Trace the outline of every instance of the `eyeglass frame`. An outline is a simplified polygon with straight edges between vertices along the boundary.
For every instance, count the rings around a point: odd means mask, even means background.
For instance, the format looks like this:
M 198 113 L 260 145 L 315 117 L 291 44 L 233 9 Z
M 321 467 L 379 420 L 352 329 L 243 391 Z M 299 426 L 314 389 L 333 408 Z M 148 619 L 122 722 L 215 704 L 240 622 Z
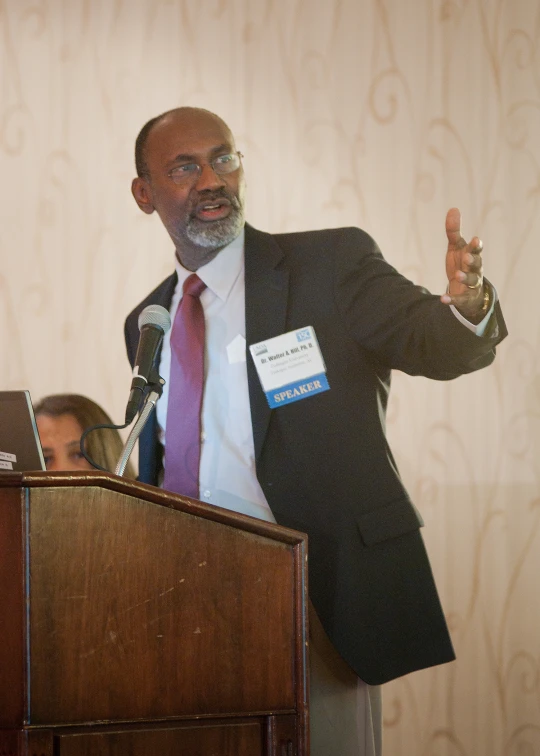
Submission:
M 232 174 L 240 168 L 242 160 L 244 156 L 240 151 L 235 151 L 218 156 L 202 164 L 192 161 L 186 163 L 182 166 L 176 166 L 169 171 L 167 175 L 175 184 L 179 185 L 196 180 L 201 176 L 204 165 L 209 165 L 217 176 L 226 176 Z M 238 157 L 239 161 L 237 166 L 231 170 L 223 172 L 223 171 L 216 170 L 216 164 L 219 160 L 230 156 L 234 156 Z M 188 165 L 192 165 L 197 166 L 197 171 L 192 175 L 187 175 L 178 181 L 177 182 L 172 174 L 180 168 L 187 166 Z

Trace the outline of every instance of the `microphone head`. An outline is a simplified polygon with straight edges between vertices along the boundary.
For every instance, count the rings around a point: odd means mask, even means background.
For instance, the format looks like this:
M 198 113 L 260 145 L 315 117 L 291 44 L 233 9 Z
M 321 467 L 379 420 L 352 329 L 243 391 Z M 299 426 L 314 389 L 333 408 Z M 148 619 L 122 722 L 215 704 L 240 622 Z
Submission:
M 170 329 L 171 323 L 170 313 L 162 306 L 155 304 L 148 306 L 142 310 L 139 316 L 138 321 L 139 331 L 144 327 L 142 326 L 150 325 L 160 328 L 164 334 Z

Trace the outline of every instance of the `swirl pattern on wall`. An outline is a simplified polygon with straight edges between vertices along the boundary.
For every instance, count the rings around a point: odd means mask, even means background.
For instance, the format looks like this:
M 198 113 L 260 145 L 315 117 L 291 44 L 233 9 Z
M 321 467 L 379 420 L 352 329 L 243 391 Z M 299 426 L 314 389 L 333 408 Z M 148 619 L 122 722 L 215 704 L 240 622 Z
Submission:
M 426 522 L 424 534 L 458 655 L 455 663 L 410 675 L 385 686 L 385 749 L 394 756 L 514 756 L 540 753 L 540 606 L 537 598 L 540 557 L 540 334 L 537 290 L 540 273 L 540 10 L 538 0 L 335 0 L 327 2 L 256 0 L 117 0 L 113 2 L 73 0 L 1 0 L 0 5 L 1 62 L 0 159 L 3 193 L 0 233 L 0 340 L 4 361 L 3 388 L 29 388 L 35 400 L 48 392 L 77 391 L 99 400 L 117 420 L 122 417 L 131 375 L 124 354 L 122 328 L 124 315 L 173 268 L 171 243 L 157 220 L 140 214 L 130 194 L 135 136 L 146 119 L 182 103 L 210 108 L 228 121 L 244 154 L 248 185 L 248 219 L 256 226 L 273 232 L 358 224 L 372 234 L 394 266 L 435 292 L 444 290 L 444 215 L 451 205 L 463 209 L 466 236 L 481 235 L 485 246 L 485 271 L 500 295 L 511 334 L 491 368 L 444 385 L 396 374 L 388 419 L 390 437 L 404 478 Z

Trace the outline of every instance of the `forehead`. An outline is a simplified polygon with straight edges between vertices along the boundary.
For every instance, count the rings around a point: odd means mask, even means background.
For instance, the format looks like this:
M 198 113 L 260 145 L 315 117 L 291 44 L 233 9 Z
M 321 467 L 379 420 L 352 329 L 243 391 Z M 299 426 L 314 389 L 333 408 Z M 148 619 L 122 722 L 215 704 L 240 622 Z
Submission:
M 67 443 L 78 440 L 82 434 L 82 430 L 75 417 L 69 414 L 65 414 L 55 417 L 44 414 L 36 416 L 36 421 L 39 433 L 43 446 L 47 446 L 53 443 Z
M 146 149 L 146 158 L 149 168 L 162 164 L 174 159 L 178 155 L 185 155 L 205 157 L 214 149 L 226 144 L 229 149 L 234 149 L 234 142 L 231 132 L 224 122 L 216 116 L 210 113 L 193 111 L 186 113 L 171 113 L 154 126 L 147 138 Z

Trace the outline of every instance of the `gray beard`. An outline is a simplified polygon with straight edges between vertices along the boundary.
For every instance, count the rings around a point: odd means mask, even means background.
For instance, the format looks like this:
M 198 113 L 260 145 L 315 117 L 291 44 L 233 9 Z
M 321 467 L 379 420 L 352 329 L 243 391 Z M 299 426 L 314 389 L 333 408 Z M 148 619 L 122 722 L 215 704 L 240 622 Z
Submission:
M 240 233 L 244 225 L 244 216 L 243 209 L 239 206 L 232 205 L 230 214 L 224 219 L 210 223 L 201 221 L 197 218 L 190 218 L 186 226 L 185 233 L 188 240 L 193 244 L 199 247 L 207 249 L 219 249 L 224 247 L 231 243 Z

